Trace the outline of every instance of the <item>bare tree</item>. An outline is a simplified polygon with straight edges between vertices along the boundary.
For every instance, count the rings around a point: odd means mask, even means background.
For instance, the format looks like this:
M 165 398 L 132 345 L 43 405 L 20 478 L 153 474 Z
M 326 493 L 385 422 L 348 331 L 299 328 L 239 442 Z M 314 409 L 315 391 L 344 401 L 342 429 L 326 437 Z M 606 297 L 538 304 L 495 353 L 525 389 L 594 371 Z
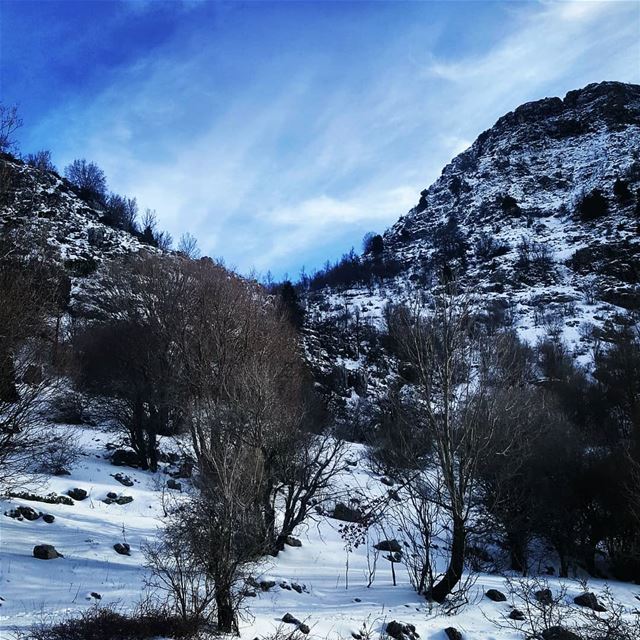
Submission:
M 14 135 L 17 130 L 22 126 L 23 122 L 19 115 L 17 105 L 12 106 L 0 104 L 0 153 L 8 153 L 15 149 L 15 142 Z
M 48 319 L 58 304 L 58 274 L 51 268 L 44 251 L 40 259 L 21 254 L 21 241 L 6 235 L 0 246 L 0 363 L 0 485 L 6 490 L 20 484 L 31 469 L 47 442 L 41 415 L 54 384 L 55 377 L 51 371 L 51 338 Z
M 392 322 L 391 329 L 405 359 L 414 366 L 424 426 L 433 445 L 438 480 L 442 487 L 439 500 L 451 523 L 450 551 L 447 570 L 436 578 L 428 591 L 429 598 L 441 603 L 454 589 L 462 577 L 465 560 L 469 521 L 476 501 L 481 460 L 495 453 L 498 416 L 508 413 L 517 400 L 508 393 L 496 393 L 495 372 L 502 354 L 496 343 L 479 334 L 467 299 L 461 299 L 449 292 L 455 289 L 450 286 L 449 291 L 439 296 L 431 310 L 417 304 L 412 310 L 398 310 Z
M 201 254 L 197 240 L 193 235 L 187 232 L 180 237 L 177 249 L 178 253 L 182 253 L 185 257 L 192 259 L 199 259 Z
M 96 201 L 102 204 L 106 199 L 107 187 L 105 173 L 95 163 L 82 159 L 76 159 L 64 169 L 64 175 L 78 190 L 81 197 L 88 200 Z

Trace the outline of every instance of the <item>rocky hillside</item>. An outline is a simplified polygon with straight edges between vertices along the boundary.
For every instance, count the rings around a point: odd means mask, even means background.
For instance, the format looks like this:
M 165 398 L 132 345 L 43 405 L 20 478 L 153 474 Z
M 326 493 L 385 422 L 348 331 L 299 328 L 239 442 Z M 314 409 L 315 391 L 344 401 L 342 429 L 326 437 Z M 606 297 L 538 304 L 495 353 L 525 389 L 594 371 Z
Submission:
M 613 319 L 630 319 L 640 308 L 640 86 L 605 81 L 569 93 L 563 98 L 549 98 L 525 104 L 500 118 L 493 127 L 481 134 L 470 148 L 452 160 L 435 183 L 421 192 L 418 204 L 383 234 L 383 251 L 361 257 L 364 265 L 383 264 L 375 272 L 392 275 L 309 292 L 307 345 L 310 357 L 326 383 L 346 397 L 375 385 L 391 372 L 378 356 L 379 339 L 370 327 L 381 327 L 386 302 L 398 302 L 432 291 L 442 274 L 453 275 L 485 311 L 488 322 L 513 325 L 530 343 L 550 331 L 562 336 L 577 357 L 588 363 L 591 339 Z
M 143 243 L 134 235 L 105 223 L 105 212 L 98 203 L 90 203 L 83 199 L 71 183 L 54 172 L 37 169 L 8 154 L 0 154 L 1 203 L 0 210 L 0 237 L 10 233 L 15 235 L 18 245 L 25 249 L 47 254 L 65 268 L 72 281 L 72 304 L 94 285 L 100 267 L 104 262 L 142 251 L 159 251 L 153 247 Z

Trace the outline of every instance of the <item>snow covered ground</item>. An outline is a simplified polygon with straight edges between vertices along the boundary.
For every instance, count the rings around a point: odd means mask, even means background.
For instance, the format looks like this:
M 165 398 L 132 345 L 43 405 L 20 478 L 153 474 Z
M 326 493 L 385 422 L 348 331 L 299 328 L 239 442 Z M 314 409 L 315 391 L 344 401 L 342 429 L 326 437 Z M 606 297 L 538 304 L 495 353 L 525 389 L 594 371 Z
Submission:
M 85 452 L 67 477 L 41 477 L 46 486 L 32 487 L 40 495 L 53 491 L 61 495 L 78 486 L 90 495 L 72 506 L 15 499 L 0 501 L 2 514 L 21 504 L 55 516 L 55 522 L 17 520 L 0 514 L 0 638 L 10 638 L 12 628 L 52 619 L 93 606 L 97 602 L 92 593 L 101 594 L 100 604 L 113 604 L 132 610 L 144 592 L 143 543 L 154 538 L 162 524 L 162 496 L 168 477 L 161 471 L 155 474 L 111 465 L 106 444 L 115 440 L 114 434 L 87 427 L 71 427 Z M 521 637 L 518 633 L 497 628 L 490 620 L 506 616 L 512 608 L 510 602 L 494 603 L 482 595 L 489 588 L 505 589 L 504 579 L 499 575 L 480 574 L 471 597 L 472 603 L 456 616 L 444 617 L 436 610 L 430 611 L 428 604 L 412 590 L 403 564 L 396 565 L 398 584 L 394 588 L 389 563 L 380 556 L 375 581 L 368 589 L 367 544 L 349 553 L 348 588 L 346 581 L 347 550 L 338 530 L 339 521 L 321 517 L 297 533 L 303 544 L 300 548 L 288 547 L 275 559 L 264 562 L 255 572 L 256 579 L 276 581 L 276 587 L 248 599 L 241 626 L 241 637 L 249 639 L 272 632 L 280 626 L 282 617 L 288 612 L 311 627 L 310 638 L 350 638 L 364 626 L 378 634 L 391 619 L 414 624 L 422 639 L 445 640 L 444 628 L 454 626 L 468 639 L 513 639 Z M 342 485 L 352 495 L 362 492 L 372 496 L 388 488 L 361 462 L 344 474 Z M 640 606 L 636 597 L 640 592 L 639 586 L 612 583 L 612 592 L 629 611 Z M 51 543 L 65 557 L 46 561 L 32 557 L 33 546 Z M 133 502 L 123 505 L 103 503 L 108 492 L 133 497 Z M 126 541 L 131 547 L 131 556 L 118 555 L 112 545 Z M 133 479 L 133 487 L 123 486 L 112 476 L 120 471 Z M 569 584 L 568 599 L 581 592 L 579 583 Z M 605 586 L 599 581 L 590 581 L 590 588 L 597 593 Z M 357 459 L 363 450 L 354 444 L 350 456 Z M 301 593 L 286 587 L 294 584 L 305 586 Z M 550 578 L 550 587 L 557 586 L 557 581 Z M 377 542 L 375 532 L 370 542 Z

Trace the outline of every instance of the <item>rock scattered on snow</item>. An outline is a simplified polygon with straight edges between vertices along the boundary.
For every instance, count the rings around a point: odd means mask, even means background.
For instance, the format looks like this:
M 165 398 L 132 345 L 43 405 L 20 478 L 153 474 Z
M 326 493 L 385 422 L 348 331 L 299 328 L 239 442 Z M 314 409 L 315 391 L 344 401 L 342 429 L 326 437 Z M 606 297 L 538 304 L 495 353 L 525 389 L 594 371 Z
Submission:
M 45 560 L 55 559 L 64 556 L 57 551 L 53 545 L 45 544 L 40 545 L 36 545 L 33 549 L 33 556 L 38 559 Z
M 396 640 L 415 640 L 420 637 L 413 624 L 406 624 L 393 620 L 387 624 L 386 629 L 387 635 Z
M 488 589 L 485 594 L 489 599 L 495 602 L 503 602 L 507 600 L 506 596 L 503 593 L 496 589 Z
M 594 611 L 599 612 L 605 612 L 606 608 L 599 603 L 597 598 L 595 594 L 591 592 L 586 592 L 574 598 L 574 603 L 582 607 L 588 608 Z
M 112 474 L 112 477 L 125 486 L 131 487 L 134 484 L 130 477 L 124 474 L 120 473 L 115 473 L 117 474 Z
M 127 543 L 116 543 L 113 548 L 118 554 L 123 555 L 131 555 L 130 552 L 130 545 Z
M 75 500 L 80 501 L 86 499 L 88 495 L 87 491 L 81 488 L 71 488 L 67 493 L 68 495 Z

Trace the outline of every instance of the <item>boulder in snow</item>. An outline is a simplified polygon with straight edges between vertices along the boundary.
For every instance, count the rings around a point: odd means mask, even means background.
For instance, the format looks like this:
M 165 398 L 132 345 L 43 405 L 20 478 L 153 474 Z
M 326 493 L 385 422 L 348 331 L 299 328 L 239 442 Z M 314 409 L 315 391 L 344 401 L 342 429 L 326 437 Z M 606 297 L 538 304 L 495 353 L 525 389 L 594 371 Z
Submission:
M 33 556 L 38 559 L 45 560 L 55 559 L 64 556 L 57 551 L 53 545 L 45 544 L 40 545 L 36 545 L 33 549 Z

